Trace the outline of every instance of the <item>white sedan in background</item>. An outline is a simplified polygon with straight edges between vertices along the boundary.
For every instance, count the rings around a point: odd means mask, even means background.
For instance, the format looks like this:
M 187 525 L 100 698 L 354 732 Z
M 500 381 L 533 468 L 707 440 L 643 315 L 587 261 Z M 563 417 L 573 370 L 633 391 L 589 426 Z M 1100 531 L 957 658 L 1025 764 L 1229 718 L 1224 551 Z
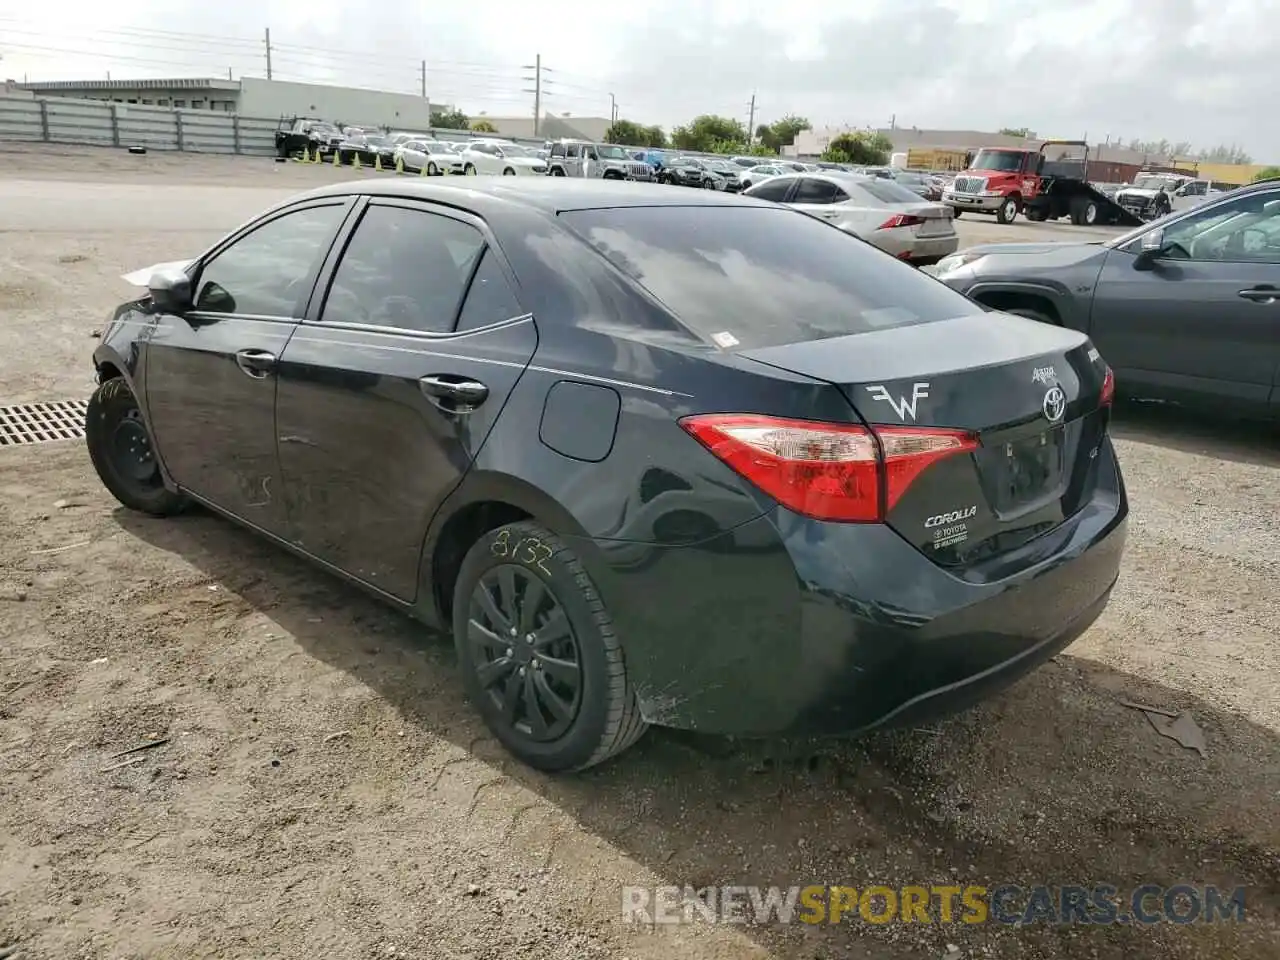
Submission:
M 458 153 L 463 165 L 463 172 L 468 175 L 481 174 L 506 175 L 545 175 L 548 169 L 547 162 L 539 157 L 534 150 L 511 143 L 495 141 L 471 141 Z
M 745 191 L 746 196 L 782 203 L 824 220 L 869 242 L 899 259 L 917 266 L 931 265 L 957 251 L 959 244 L 952 209 L 944 204 L 925 201 L 913 192 L 891 180 L 844 173 L 824 171 L 771 178 Z
M 407 172 L 417 173 L 425 170 L 428 176 L 463 173 L 464 165 L 460 156 L 441 141 L 411 139 L 403 142 L 396 147 L 395 156 L 401 160 Z
M 771 177 L 779 176 L 791 173 L 790 168 L 785 168 L 779 165 L 766 163 L 754 165 L 744 170 L 740 176 L 741 189 L 746 190 L 753 186 L 763 182 Z

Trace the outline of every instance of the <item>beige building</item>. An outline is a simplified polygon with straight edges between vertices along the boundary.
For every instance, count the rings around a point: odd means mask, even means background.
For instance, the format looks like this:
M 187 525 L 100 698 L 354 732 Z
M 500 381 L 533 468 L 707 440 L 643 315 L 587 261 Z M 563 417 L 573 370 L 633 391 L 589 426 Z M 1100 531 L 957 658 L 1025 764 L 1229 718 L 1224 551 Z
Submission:
M 883 134 L 892 142 L 894 152 L 906 152 L 912 149 L 967 150 L 985 147 L 1009 147 L 1038 149 L 1044 139 L 1026 139 L 982 131 L 929 129 L 895 127 L 868 131 Z M 823 127 L 800 132 L 793 147 L 785 148 L 788 154 L 799 157 L 811 158 L 819 156 L 837 135 L 856 131 L 860 128 L 842 127 Z M 1137 164 L 1159 159 L 1112 145 L 1091 144 L 1090 149 L 1090 160 Z
M 474 121 L 486 120 L 497 129 L 499 136 L 528 139 L 538 137 L 546 140 L 567 139 L 578 139 L 594 141 L 601 141 L 611 124 L 609 118 L 593 117 L 574 117 L 567 114 L 556 115 L 544 114 L 535 136 L 533 116 L 493 116 L 477 113 L 470 118 Z

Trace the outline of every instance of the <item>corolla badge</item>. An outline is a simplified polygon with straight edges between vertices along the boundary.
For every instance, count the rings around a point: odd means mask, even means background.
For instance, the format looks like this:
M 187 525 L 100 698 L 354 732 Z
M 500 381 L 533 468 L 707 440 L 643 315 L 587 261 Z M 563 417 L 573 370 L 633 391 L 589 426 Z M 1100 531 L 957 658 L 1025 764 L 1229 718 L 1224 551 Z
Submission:
M 1063 390 L 1056 386 L 1048 390 L 1043 398 L 1042 407 L 1045 418 L 1051 423 L 1056 423 L 1062 420 L 1066 406 L 1066 399 Z

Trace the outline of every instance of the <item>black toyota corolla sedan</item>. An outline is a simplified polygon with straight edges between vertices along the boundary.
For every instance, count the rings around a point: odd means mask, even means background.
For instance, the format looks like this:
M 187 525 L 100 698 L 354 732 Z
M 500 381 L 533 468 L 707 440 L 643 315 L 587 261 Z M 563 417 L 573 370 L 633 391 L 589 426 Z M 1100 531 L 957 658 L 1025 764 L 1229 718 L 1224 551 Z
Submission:
M 546 770 L 583 769 L 627 748 L 650 723 L 747 736 L 849 733 L 955 710 L 1011 682 L 1073 641 L 1102 611 L 1119 572 L 1128 507 L 1108 429 L 1113 376 L 1084 334 L 986 310 L 844 231 L 779 205 L 706 191 L 660 191 L 624 182 L 495 177 L 458 186 L 404 179 L 323 187 L 276 206 L 194 259 L 136 273 L 147 294 L 118 308 L 94 355 L 99 381 L 86 421 L 89 452 L 105 486 L 128 508 L 165 516 L 196 502 L 252 528 L 430 624 L 452 630 L 467 691 L 495 735 L 524 762 Z

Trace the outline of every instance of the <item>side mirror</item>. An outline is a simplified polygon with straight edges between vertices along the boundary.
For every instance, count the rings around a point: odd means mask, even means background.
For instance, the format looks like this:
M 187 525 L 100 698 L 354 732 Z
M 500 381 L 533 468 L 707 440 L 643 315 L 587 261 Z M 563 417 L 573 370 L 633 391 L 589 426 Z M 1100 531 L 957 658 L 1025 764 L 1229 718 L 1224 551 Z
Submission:
M 1134 268 L 1140 270 L 1150 270 L 1154 268 L 1155 263 L 1166 249 L 1163 229 L 1158 228 L 1150 231 L 1142 236 L 1138 252 L 1134 262 Z
M 192 298 L 190 280 L 184 271 L 166 270 L 155 273 L 148 282 L 148 288 L 151 299 L 157 310 L 165 313 L 180 314 L 191 308 Z

